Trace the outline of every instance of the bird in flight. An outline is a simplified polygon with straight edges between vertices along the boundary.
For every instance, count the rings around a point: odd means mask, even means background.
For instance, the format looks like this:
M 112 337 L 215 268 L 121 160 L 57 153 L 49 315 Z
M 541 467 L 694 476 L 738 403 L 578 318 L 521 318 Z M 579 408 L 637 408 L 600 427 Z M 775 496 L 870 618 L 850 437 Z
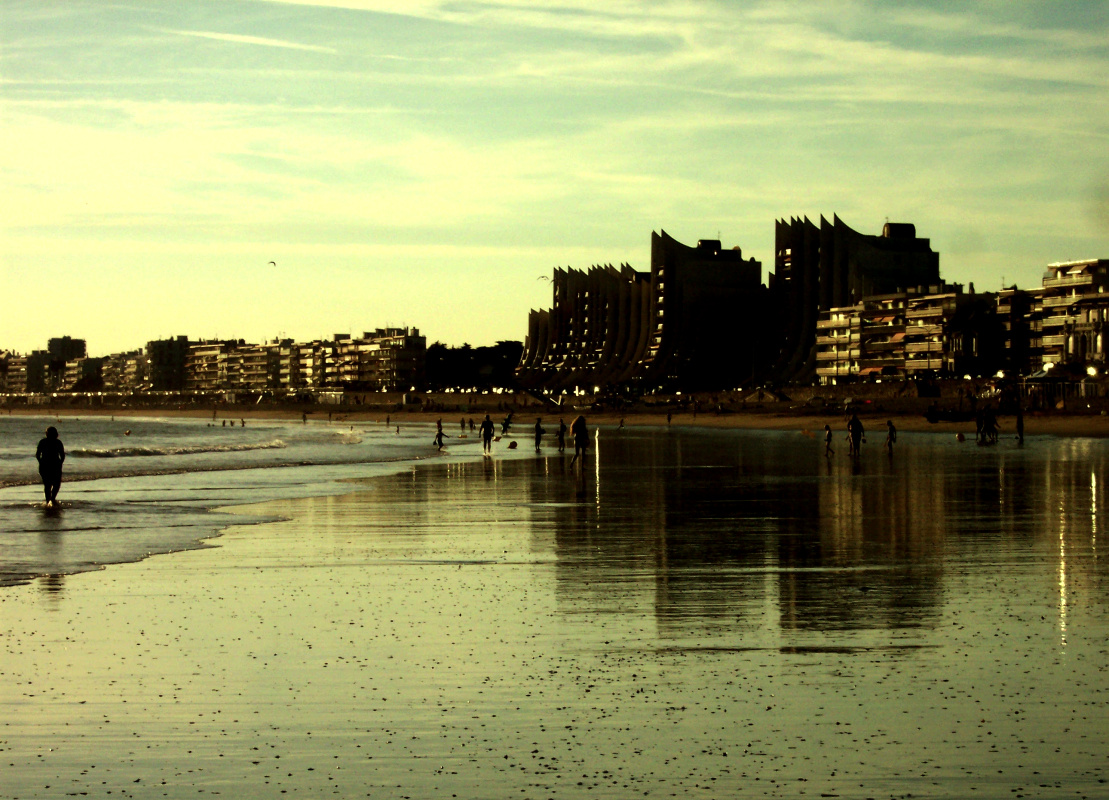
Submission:
M 277 266 L 275 261 L 268 261 L 269 265 Z

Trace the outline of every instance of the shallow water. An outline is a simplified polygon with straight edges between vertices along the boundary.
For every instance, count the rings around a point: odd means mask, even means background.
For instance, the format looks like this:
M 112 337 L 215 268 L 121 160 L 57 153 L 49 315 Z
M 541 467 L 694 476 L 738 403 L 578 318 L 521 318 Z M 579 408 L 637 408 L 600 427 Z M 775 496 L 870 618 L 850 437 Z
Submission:
M 226 425 L 227 420 L 92 417 L 55 419 L 51 417 L 0 417 L 0 586 L 24 582 L 38 575 L 63 575 L 196 547 L 226 525 L 248 519 L 210 513 L 219 507 L 278 498 L 317 496 L 347 491 L 340 481 L 392 472 L 430 456 L 445 461 L 476 456 L 478 444 L 475 439 L 452 439 L 441 454 L 432 444 L 434 421 L 389 427 L 376 423 L 251 421 L 245 425 Z M 58 426 L 67 452 L 58 507 L 45 508 L 34 455 L 37 441 L 49 424 Z
M 583 474 L 556 455 L 424 465 L 370 480 L 356 493 L 270 502 L 253 510 L 290 521 L 235 529 L 213 550 L 178 554 L 67 581 L 63 587 L 15 587 L 3 595 L 3 778 L 11 797 L 60 797 L 72 791 L 145 797 L 204 795 L 386 797 L 1106 797 L 1109 777 L 1109 568 L 1099 550 L 1107 447 L 1100 441 L 1040 439 L 981 448 L 930 435 L 902 435 L 892 461 L 874 446 L 857 461 L 822 457 L 822 445 L 795 434 L 677 430 L 603 432 Z

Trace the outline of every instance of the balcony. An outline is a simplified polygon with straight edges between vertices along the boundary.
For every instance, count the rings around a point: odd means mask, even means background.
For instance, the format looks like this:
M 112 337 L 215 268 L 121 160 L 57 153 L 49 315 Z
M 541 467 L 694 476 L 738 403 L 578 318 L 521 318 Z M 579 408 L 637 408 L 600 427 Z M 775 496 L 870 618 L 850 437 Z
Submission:
M 832 350 L 830 351 L 818 351 L 816 354 L 816 361 L 847 361 L 849 357 L 847 352 L 837 352 Z
M 939 370 L 943 369 L 943 358 L 937 358 L 923 359 L 919 358 L 906 360 L 905 365 L 906 371 L 911 372 L 929 370 Z
M 1078 286 L 1088 286 L 1093 284 L 1093 275 L 1089 274 L 1077 274 L 1061 277 L 1049 278 L 1045 278 L 1042 283 L 1044 288 L 1056 288 Z
M 906 343 L 904 348 L 906 353 L 942 353 L 942 342 L 929 341 L 927 342 L 912 342 Z
M 1040 346 L 1045 348 L 1052 347 L 1056 347 L 1061 348 L 1065 346 L 1067 338 L 1065 334 L 1061 334 L 1057 335 L 1053 335 L 1043 336 L 1040 340 Z
M 943 308 L 938 306 L 936 307 L 912 308 L 905 313 L 906 319 L 924 319 L 932 317 L 942 320 L 943 314 Z
M 1063 307 L 1071 305 L 1082 299 L 1080 295 L 1068 295 L 1064 296 L 1046 297 L 1043 300 L 1043 308 L 1056 307 Z

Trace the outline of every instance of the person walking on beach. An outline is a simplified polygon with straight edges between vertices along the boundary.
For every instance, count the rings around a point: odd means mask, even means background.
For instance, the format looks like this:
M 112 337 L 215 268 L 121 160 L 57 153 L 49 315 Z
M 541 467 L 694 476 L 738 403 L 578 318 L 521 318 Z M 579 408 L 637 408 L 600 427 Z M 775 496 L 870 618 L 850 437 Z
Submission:
M 893 450 L 893 446 L 896 441 L 896 429 L 892 421 L 893 420 L 887 420 L 887 437 L 885 441 L 885 446 L 888 453 L 892 458 Z
M 543 434 L 546 432 L 541 423 L 541 418 L 537 418 L 535 425 L 534 434 L 535 451 L 538 452 L 540 451 L 541 442 Z
M 850 442 L 851 455 L 855 456 L 859 456 L 861 451 L 860 447 L 863 438 L 864 428 L 857 415 L 853 413 L 849 421 L 847 426 Z
M 565 449 L 565 444 L 566 434 L 568 429 L 563 418 L 560 418 L 557 433 L 558 452 L 562 453 Z
M 826 424 L 824 437 L 825 443 L 825 453 L 826 457 L 834 454 L 834 451 L 832 447 L 832 442 L 833 434 L 830 425 Z
M 36 452 L 39 473 L 43 483 L 46 503 L 47 506 L 57 506 L 56 498 L 60 488 L 62 472 L 62 465 L 65 459 L 65 450 L 62 442 L 58 437 L 58 432 L 55 427 L 51 426 L 46 429 L 45 437 L 39 441 Z
M 460 433 L 464 434 L 466 431 L 466 422 L 465 418 L 461 418 L 463 419 L 460 419 Z
M 588 434 L 586 422 L 584 416 L 580 415 L 571 424 L 570 431 L 574 438 L 575 453 L 570 463 L 571 467 L 581 456 L 583 464 L 588 443 Z
M 444 448 L 444 437 L 441 418 L 437 422 L 437 431 L 434 439 L 434 443 L 440 451 Z
M 484 419 L 481 424 L 480 428 L 483 444 L 483 454 L 491 454 L 491 445 L 494 434 L 494 426 L 489 414 L 486 414 Z

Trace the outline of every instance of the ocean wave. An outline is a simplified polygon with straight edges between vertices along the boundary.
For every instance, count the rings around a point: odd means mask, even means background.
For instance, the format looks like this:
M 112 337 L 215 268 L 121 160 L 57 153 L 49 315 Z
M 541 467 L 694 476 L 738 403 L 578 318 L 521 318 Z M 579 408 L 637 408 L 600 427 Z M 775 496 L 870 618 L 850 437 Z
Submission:
M 78 449 L 67 451 L 67 456 L 79 458 L 108 458 L 131 457 L 174 456 L 214 453 L 238 452 L 258 450 L 282 449 L 287 446 L 284 441 L 278 439 L 268 442 L 251 444 L 182 446 L 101 448 Z

